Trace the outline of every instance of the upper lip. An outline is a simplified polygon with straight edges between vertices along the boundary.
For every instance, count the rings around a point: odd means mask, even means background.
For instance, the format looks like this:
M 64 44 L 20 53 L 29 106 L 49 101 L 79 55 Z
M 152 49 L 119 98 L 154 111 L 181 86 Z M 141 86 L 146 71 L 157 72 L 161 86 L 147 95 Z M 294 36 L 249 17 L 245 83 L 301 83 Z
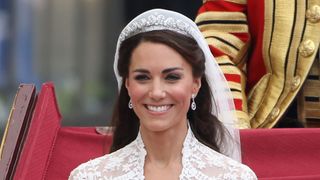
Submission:
M 144 105 L 149 106 L 167 106 L 174 105 L 172 103 L 162 104 L 149 104 L 147 103 Z

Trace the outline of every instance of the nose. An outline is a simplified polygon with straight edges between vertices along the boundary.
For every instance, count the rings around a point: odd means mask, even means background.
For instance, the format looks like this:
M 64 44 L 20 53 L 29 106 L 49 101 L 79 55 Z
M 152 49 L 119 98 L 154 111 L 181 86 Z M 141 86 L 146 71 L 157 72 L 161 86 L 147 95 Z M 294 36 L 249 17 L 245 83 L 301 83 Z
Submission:
M 165 88 L 163 84 L 162 84 L 160 80 L 154 80 L 151 85 L 151 87 L 149 93 L 149 97 L 150 97 L 155 100 L 157 101 L 163 99 L 166 95 L 166 93 L 164 89 Z

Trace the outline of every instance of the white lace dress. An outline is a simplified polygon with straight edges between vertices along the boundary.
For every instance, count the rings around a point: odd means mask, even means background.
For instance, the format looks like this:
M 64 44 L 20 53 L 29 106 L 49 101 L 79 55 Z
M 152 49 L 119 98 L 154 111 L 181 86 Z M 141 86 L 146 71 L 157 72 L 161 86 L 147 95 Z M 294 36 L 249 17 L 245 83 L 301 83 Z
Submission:
M 194 180 L 198 179 L 203 180 L 227 180 L 225 179 L 236 180 L 241 179 L 246 180 L 257 179 L 257 178 L 253 171 L 248 167 L 217 152 L 200 143 L 195 137 L 189 127 L 189 129 L 183 145 L 182 154 L 182 164 L 183 168 L 179 178 L 181 180 Z M 146 154 L 147 154 L 139 132 L 137 137 L 134 141 L 123 148 L 117 151 L 95 159 L 82 164 L 72 171 L 69 177 L 69 180 L 80 180 L 84 179 L 89 180 L 141 180 L 145 179 L 144 174 L 144 162 Z

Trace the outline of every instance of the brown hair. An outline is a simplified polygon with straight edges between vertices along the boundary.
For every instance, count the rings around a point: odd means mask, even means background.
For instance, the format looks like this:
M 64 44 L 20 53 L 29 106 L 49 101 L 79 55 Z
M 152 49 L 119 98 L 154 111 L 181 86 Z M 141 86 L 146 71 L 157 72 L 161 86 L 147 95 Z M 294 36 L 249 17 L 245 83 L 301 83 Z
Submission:
M 192 67 L 193 76 L 197 78 L 201 77 L 201 86 L 195 101 L 197 105 L 197 109 L 195 111 L 189 110 L 187 114 L 190 126 L 195 136 L 200 142 L 217 151 L 220 152 L 219 148 L 226 131 L 221 123 L 212 113 L 211 91 L 204 74 L 205 68 L 205 57 L 203 52 L 194 39 L 185 35 L 168 30 L 156 30 L 154 31 L 140 33 L 125 40 L 122 43 L 119 50 L 119 59 L 117 68 L 120 76 L 125 80 L 128 76 L 129 66 L 132 53 L 137 46 L 142 42 L 151 42 L 164 44 L 172 48 L 184 57 L 184 58 Z M 128 103 L 130 99 L 128 92 L 123 81 L 113 114 L 112 121 L 112 125 L 114 128 L 113 143 L 111 147 L 111 153 L 123 147 L 133 141 L 137 136 L 139 129 L 139 120 L 133 110 L 128 108 Z

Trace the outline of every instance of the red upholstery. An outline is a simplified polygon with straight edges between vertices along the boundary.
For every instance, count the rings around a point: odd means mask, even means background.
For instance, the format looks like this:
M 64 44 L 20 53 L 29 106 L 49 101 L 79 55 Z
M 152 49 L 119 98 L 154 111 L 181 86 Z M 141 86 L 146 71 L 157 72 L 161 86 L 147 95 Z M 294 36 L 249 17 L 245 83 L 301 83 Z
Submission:
M 65 127 L 60 129 L 55 145 L 52 155 L 49 162 L 47 172 L 44 179 L 50 179 L 54 180 L 59 179 L 67 179 L 68 176 L 71 170 L 78 166 L 80 164 L 89 160 L 103 155 L 109 152 L 109 147 L 111 146 L 112 138 L 111 136 L 104 136 L 96 133 L 95 128 L 83 128 L 79 127 L 75 128 L 69 128 Z
M 93 158 L 107 153 L 111 143 L 111 137 L 98 134 L 93 127 L 82 128 L 80 127 L 60 127 L 60 116 L 54 94 L 53 84 L 49 83 L 44 85 L 41 90 L 26 140 L 19 160 L 14 179 L 67 179 L 70 171 L 81 163 Z M 254 130 L 240 130 L 243 158 L 243 162 L 252 168 L 260 179 L 320 179 L 320 129 L 258 129 Z
M 241 130 L 241 142 L 243 163 L 247 164 L 258 175 L 259 179 L 320 179 L 320 129 L 310 129 L 305 128 L 301 129 L 267 129 L 245 130 Z

